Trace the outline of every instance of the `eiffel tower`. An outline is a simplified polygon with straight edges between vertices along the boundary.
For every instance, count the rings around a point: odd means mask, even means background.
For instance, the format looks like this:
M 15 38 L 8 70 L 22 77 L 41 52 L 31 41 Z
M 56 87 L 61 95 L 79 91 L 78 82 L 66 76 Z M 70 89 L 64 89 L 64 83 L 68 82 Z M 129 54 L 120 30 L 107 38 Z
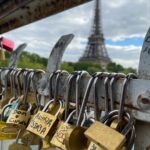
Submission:
M 96 0 L 95 3 L 94 22 L 93 20 L 93 22 L 92 31 L 90 37 L 88 38 L 88 42 L 86 47 L 86 51 L 85 49 L 83 56 L 78 60 L 81 62 L 86 61 L 90 61 L 91 63 L 91 61 L 99 64 L 103 67 L 105 68 L 111 61 L 111 60 L 108 55 L 105 45 L 105 44 L 104 40 L 105 41 L 102 31 L 101 20 L 101 16 L 100 5 L 101 1 L 100 0 Z

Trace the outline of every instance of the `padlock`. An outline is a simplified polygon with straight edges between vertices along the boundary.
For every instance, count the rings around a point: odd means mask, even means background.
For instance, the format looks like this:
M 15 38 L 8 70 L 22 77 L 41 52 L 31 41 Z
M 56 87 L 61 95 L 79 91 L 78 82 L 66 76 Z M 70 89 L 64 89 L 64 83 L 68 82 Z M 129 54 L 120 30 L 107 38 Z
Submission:
M 124 145 L 126 141 L 126 140 L 125 136 L 111 128 L 107 126 L 100 122 L 97 121 L 91 125 L 85 132 L 84 134 L 86 135 L 88 139 L 89 139 L 95 143 L 97 144 L 104 149 L 109 150 L 120 150 Z
M 34 134 L 30 132 L 25 130 L 22 136 L 21 137 L 21 142 L 24 144 L 30 143 L 30 145 L 38 145 L 40 141 L 41 140 L 39 136 L 37 136 Z
M 59 127 L 55 133 L 51 141 L 49 142 L 56 147 L 61 148 L 63 150 L 67 150 L 65 143 L 66 133 L 68 130 L 69 129 L 74 127 L 70 124 L 69 123 L 70 120 L 73 115 L 75 114 L 76 110 L 74 110 L 74 112 L 73 110 L 71 114 L 70 114 L 65 122 L 61 121 L 59 125 Z
M 16 99 L 10 99 L 9 104 L 5 105 L 2 110 L 3 112 L 1 115 L 1 120 L 6 122 L 6 121 L 8 118 L 12 110 L 13 110 L 17 109 L 19 105 L 21 102 L 20 98 Z
M 20 129 L 19 132 L 17 136 L 16 141 L 15 143 L 10 144 L 8 150 L 32 150 L 29 145 L 25 145 L 25 144 L 18 143 L 19 141 L 20 136 L 22 131 Z
M 134 121 L 133 121 L 131 116 L 127 113 L 124 114 L 124 119 L 126 120 L 126 124 L 124 124 L 124 123 L 120 125 L 120 122 L 116 122 L 117 117 L 118 117 L 117 115 L 119 111 L 117 110 L 110 112 L 102 118 L 102 121 L 103 123 L 97 121 L 90 126 L 86 131 L 85 134 L 89 139 L 100 147 L 107 150 L 122 150 L 126 148 L 125 146 L 127 141 L 127 136 L 129 139 L 128 135 L 130 132 L 132 130 Z M 113 129 L 108 126 L 112 126 L 116 128 Z M 113 125 L 110 124 L 114 121 Z M 118 127 L 119 125 L 119 129 Z M 106 124 L 103 124 L 104 123 Z M 116 131 L 117 130 L 119 131 Z
M 46 138 L 42 139 L 42 150 L 48 150 L 46 149 L 51 150 L 56 149 L 54 147 L 50 142 L 53 136 L 52 135 L 50 136 L 46 136 Z M 59 107 L 58 109 L 59 104 L 57 103 L 53 104 L 52 102 L 52 106 L 50 105 L 49 104 L 48 111 L 48 112 L 52 114 L 53 115 L 55 115 L 57 113 L 56 110 L 58 111 Z M 61 119 L 63 118 L 65 110 L 64 107 L 61 107 L 60 111 L 59 112 L 61 113 L 58 114 L 58 118 Z M 58 124 L 57 129 L 56 127 L 56 131 L 59 127 L 61 123 L 61 120 Z M 61 102 L 63 103 L 62 100 Z
M 82 121 L 80 124 L 81 125 L 76 126 L 78 125 L 73 125 L 69 127 L 71 128 L 68 128 L 66 134 L 65 132 L 65 137 L 64 142 L 66 146 L 67 150 L 78 150 L 76 149 L 80 150 L 87 149 L 88 144 L 88 140 L 85 136 L 84 133 L 86 130 L 85 126 L 84 128 L 83 125 L 85 122 L 85 117 L 86 119 L 85 114 Z
M 5 122 L 1 120 L 0 123 L 0 134 L 1 132 L 0 140 L 15 139 L 17 135 L 18 129 L 17 130 L 16 126 L 9 127 L 6 123 L 7 122 Z M 2 114 L 3 116 L 3 112 L 2 110 Z M 2 120 L 2 115 L 1 118 Z
M 17 135 L 17 131 L 19 130 L 12 130 L 10 127 L 9 129 L 5 122 L 1 121 L 0 122 L 0 140 L 9 140 L 16 139 Z
M 77 149 L 79 150 L 86 149 L 88 145 L 88 139 L 85 137 L 84 133 L 86 130 L 86 128 L 79 126 L 77 126 L 71 129 L 68 129 L 66 134 L 65 137 L 65 144 L 67 148 L 67 150 L 77 150 Z
M 31 115 L 30 113 L 32 106 L 31 104 L 23 105 L 25 104 L 19 104 L 18 108 L 14 110 L 11 111 L 10 115 L 7 120 L 6 122 L 9 126 L 14 125 L 15 125 L 20 128 L 26 128 L 30 119 Z M 26 107 L 28 107 L 26 111 L 24 108 Z
M 6 60 L 5 59 L 5 53 L 0 47 L 0 61 Z
M 0 47 L 5 49 L 6 50 L 10 52 L 12 52 L 14 48 L 14 42 L 4 37 L 1 37 L 0 40 Z
M 104 150 L 104 148 L 103 148 L 97 144 L 92 141 L 90 141 L 90 143 L 88 147 L 88 150 Z M 126 150 L 126 148 L 124 147 L 119 150 Z M 115 121 L 114 125 L 116 123 Z
M 55 101 L 53 100 L 52 100 L 48 102 L 45 106 L 42 111 L 38 111 L 37 115 L 36 113 L 35 115 L 31 120 L 27 128 L 27 131 L 31 131 L 30 132 L 35 134 L 41 137 L 42 138 L 46 138 L 46 137 L 48 134 L 49 133 L 53 135 L 55 132 L 57 125 L 59 121 L 60 120 L 56 117 L 58 116 L 60 111 L 62 107 L 62 103 L 63 102 L 59 101 L 60 106 L 56 114 L 55 115 L 49 114 L 51 113 L 46 112 L 50 104 L 51 104 Z
M 5 98 L 4 96 L 0 101 L 0 115 L 1 113 L 1 112 L 4 106 L 7 105 L 12 97 L 11 91 L 9 87 L 7 90 L 7 97 Z

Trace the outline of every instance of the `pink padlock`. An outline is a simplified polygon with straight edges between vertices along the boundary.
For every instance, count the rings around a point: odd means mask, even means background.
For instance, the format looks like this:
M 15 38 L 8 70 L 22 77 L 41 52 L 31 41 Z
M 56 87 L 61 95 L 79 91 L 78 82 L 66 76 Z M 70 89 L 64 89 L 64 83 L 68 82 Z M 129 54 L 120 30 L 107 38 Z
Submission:
M 0 47 L 1 47 L 7 51 L 12 52 L 13 52 L 14 46 L 14 42 L 6 38 L 2 37 L 0 39 Z

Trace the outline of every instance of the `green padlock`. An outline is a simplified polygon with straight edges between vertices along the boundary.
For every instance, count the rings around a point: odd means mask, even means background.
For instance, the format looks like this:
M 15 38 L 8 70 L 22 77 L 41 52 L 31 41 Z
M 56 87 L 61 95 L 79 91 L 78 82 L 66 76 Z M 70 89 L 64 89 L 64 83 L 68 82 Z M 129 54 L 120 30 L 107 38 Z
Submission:
M 14 102 L 10 103 L 5 106 L 4 107 L 2 110 L 3 113 L 1 115 L 1 120 L 5 122 L 6 122 L 12 110 L 18 109 L 17 108 L 21 102 L 19 99 L 15 100 Z

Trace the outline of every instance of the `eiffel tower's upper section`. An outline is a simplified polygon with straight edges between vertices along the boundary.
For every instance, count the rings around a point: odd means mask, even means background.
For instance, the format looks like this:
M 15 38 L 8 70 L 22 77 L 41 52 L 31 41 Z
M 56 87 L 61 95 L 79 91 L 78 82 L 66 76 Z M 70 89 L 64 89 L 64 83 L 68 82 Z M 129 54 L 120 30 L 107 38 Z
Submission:
M 88 42 L 86 48 L 86 49 L 83 55 L 80 59 L 80 61 L 92 61 L 98 63 L 99 63 L 103 66 L 105 66 L 112 61 L 110 59 L 109 57 L 105 46 L 104 37 L 102 32 L 101 17 L 101 12 L 100 8 L 101 2 L 100 0 L 96 0 L 95 3 L 95 7 L 94 18 L 92 28 L 91 34 L 89 38 L 88 37 Z

